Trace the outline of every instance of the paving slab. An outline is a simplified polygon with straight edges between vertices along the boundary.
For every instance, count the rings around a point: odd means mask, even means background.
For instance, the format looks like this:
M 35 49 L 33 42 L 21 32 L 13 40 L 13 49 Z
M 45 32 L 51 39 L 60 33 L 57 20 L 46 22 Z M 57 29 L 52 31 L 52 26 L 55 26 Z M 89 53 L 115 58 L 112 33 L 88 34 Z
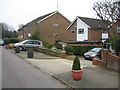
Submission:
M 26 61 L 31 63 L 33 65 L 43 70 L 49 74 L 67 83 L 73 87 L 76 88 L 118 88 L 118 72 L 117 72 L 110 70 L 102 68 L 98 66 L 92 65 L 92 62 L 90 61 L 84 60 L 84 58 L 80 58 L 81 64 L 83 68 L 84 69 L 83 74 L 82 80 L 78 81 L 76 81 L 72 79 L 71 70 L 73 61 L 65 59 L 60 58 L 58 57 L 54 57 L 54 58 L 50 56 L 45 55 L 41 53 L 35 53 L 37 54 L 36 56 L 37 58 L 30 59 L 26 57 L 25 58 L 25 53 L 19 53 L 21 54 L 17 54 L 22 57 L 26 60 Z
M 75 88 L 118 88 L 118 75 L 117 73 L 108 71 L 104 69 L 99 68 L 101 67 L 95 68 L 89 67 L 85 67 L 83 73 L 82 79 L 79 81 L 77 81 L 73 80 L 71 72 L 68 72 L 60 74 L 54 75 L 57 77 L 60 79 L 61 79 L 66 82 L 73 86 Z

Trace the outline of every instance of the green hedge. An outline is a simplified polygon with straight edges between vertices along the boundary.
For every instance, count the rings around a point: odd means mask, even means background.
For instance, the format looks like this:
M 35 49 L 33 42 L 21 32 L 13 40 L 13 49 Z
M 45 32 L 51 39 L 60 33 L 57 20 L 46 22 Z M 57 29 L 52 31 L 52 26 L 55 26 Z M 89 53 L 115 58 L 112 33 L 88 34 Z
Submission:
M 63 48 L 62 44 L 58 43 L 55 44 L 55 45 L 57 49 L 59 49 L 63 50 Z
M 16 38 L 4 38 L 3 40 L 5 44 L 13 43 L 17 43 L 21 40 L 20 39 Z
M 70 55 L 71 54 L 73 54 L 73 47 L 69 45 L 68 45 L 64 47 L 64 49 L 66 52 L 66 53 Z
M 74 55 L 78 55 L 83 56 L 85 52 L 86 52 L 90 50 L 95 47 L 97 46 L 94 45 L 69 45 L 73 47 L 73 53 Z

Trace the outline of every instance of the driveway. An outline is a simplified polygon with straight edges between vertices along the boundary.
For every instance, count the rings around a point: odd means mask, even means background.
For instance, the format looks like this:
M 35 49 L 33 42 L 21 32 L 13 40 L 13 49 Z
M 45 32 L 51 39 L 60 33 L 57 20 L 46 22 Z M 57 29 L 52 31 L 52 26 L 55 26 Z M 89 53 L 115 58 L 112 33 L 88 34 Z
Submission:
M 68 84 L 69 85 L 70 85 L 74 88 L 118 88 L 118 73 L 111 70 L 105 69 L 98 66 L 92 65 L 92 62 L 87 60 L 83 60 L 85 59 L 80 57 L 81 64 L 83 68 L 84 69 L 83 74 L 82 80 L 78 81 L 74 81 L 72 78 L 71 71 L 73 61 L 65 59 L 60 58 L 58 57 L 54 57 L 54 59 L 50 56 L 53 59 L 45 58 L 48 57 L 48 56 L 42 54 L 42 53 L 37 53 L 40 54 L 40 55 L 37 56 L 40 56 L 42 55 L 42 58 L 36 59 L 31 59 L 25 58 L 26 61 L 30 63 L 36 67 L 41 69 L 42 70 L 46 72 L 52 76 L 55 77 L 60 80 Z M 21 54 L 20 54 L 19 55 L 23 55 Z M 19 56 L 21 57 L 23 56 Z

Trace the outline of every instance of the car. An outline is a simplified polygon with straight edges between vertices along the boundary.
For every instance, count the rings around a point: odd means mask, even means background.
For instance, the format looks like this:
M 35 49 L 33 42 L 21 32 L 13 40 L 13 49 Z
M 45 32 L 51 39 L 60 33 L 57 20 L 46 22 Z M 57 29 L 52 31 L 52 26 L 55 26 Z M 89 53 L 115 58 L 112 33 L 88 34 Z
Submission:
M 19 47 L 21 51 L 24 50 L 26 50 L 30 48 L 34 49 L 38 47 L 40 48 L 44 47 L 41 41 L 37 40 L 24 40 L 24 41 L 17 43 L 16 42 L 13 46 L 13 48 Z
M 4 43 L 4 42 L 1 38 L 0 40 L 0 46 L 5 44 Z
M 101 50 L 104 48 L 94 48 L 89 51 L 85 53 L 84 52 L 84 57 L 85 59 L 89 59 L 92 60 L 95 56 L 99 56 L 97 57 L 101 58 Z

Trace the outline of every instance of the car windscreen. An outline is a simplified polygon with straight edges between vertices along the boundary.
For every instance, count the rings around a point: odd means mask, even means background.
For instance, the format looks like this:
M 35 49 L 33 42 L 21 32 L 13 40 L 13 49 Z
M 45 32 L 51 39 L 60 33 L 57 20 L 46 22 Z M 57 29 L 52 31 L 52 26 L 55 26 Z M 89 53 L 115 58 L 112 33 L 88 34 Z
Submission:
M 93 52 L 98 52 L 103 48 L 95 48 L 89 51 Z

